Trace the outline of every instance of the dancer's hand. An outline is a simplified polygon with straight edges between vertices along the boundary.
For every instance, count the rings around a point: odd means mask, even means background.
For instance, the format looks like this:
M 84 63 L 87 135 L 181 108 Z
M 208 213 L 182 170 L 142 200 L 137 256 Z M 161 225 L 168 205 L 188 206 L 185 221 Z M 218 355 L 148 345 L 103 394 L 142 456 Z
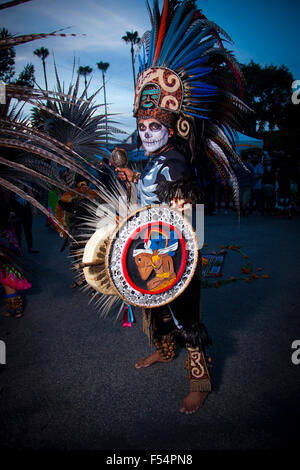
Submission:
M 190 202 L 190 201 L 185 200 L 182 198 L 178 199 L 173 199 L 170 204 L 170 207 L 184 213 L 186 216 L 190 216 L 192 213 L 192 206 Z
M 127 168 L 117 168 L 119 167 L 115 168 L 116 172 L 118 173 L 118 177 L 123 181 L 127 181 L 131 182 L 132 180 L 133 174 L 134 174 L 133 170 L 130 169 L 126 167 Z

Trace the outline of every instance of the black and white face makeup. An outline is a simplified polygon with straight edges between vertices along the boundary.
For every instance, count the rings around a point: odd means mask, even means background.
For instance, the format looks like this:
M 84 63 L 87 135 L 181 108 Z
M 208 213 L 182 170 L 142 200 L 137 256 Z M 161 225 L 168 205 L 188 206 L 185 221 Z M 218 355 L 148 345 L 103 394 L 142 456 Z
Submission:
M 141 139 L 144 150 L 148 153 L 152 153 L 158 150 L 167 144 L 169 136 L 169 132 L 168 128 L 155 119 L 151 118 L 150 119 L 144 120 L 141 119 L 138 124 L 139 135 Z

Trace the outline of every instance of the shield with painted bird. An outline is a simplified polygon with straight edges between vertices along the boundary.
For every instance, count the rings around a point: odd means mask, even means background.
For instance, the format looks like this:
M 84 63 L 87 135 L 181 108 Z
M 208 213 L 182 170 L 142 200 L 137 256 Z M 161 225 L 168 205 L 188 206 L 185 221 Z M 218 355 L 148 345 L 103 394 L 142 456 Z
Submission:
M 147 206 L 129 215 L 117 229 L 108 246 L 106 261 L 109 279 L 121 298 L 131 305 L 149 308 L 157 307 L 169 303 L 184 291 L 193 276 L 198 261 L 198 248 L 195 233 L 187 219 L 183 217 L 182 213 L 167 206 Z

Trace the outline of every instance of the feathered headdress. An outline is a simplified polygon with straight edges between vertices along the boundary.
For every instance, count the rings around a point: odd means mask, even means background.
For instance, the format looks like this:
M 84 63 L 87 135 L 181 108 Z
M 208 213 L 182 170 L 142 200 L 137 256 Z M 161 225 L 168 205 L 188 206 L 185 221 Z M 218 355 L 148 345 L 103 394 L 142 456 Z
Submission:
M 245 116 L 251 111 L 242 100 L 244 80 L 239 66 L 231 53 L 225 49 L 223 42 L 232 42 L 229 36 L 217 25 L 206 18 L 200 11 L 195 9 L 191 1 L 164 0 L 163 8 L 160 15 L 158 0 L 154 0 L 152 11 L 146 1 L 150 15 L 152 30 L 145 33 L 139 44 L 138 57 L 140 70 L 135 91 L 134 114 L 137 119 L 152 117 L 173 128 L 178 136 L 186 141 L 189 145 L 192 163 L 199 164 L 204 154 L 213 161 L 224 181 L 231 180 L 235 198 L 238 202 L 238 187 L 232 164 L 237 162 L 243 164 L 235 151 L 234 132 L 242 129 Z

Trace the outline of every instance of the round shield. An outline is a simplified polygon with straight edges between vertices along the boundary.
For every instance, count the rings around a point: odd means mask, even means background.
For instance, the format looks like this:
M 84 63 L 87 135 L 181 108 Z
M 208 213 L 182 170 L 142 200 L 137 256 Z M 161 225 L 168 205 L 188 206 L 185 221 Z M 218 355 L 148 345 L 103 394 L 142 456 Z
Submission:
M 190 224 L 178 211 L 167 206 L 147 206 L 133 213 L 119 226 L 111 240 L 107 250 L 106 265 L 111 282 L 123 300 L 132 305 L 149 308 L 156 307 L 169 303 L 184 291 L 193 276 L 198 261 L 198 248 L 195 234 Z

